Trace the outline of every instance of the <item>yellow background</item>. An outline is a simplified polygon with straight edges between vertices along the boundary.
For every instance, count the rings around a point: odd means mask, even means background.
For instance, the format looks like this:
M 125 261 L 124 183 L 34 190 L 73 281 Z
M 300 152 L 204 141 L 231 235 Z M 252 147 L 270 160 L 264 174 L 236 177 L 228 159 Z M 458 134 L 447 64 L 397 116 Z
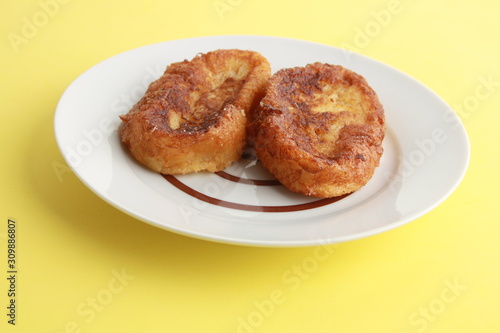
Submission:
M 256 332 L 394 332 L 500 332 L 500 289 L 499 138 L 500 110 L 500 2 L 483 0 L 468 1 L 414 0 L 331 1 L 207 0 L 202 1 L 0 0 L 1 189 L 0 194 L 0 332 Z M 298 38 L 335 46 L 349 45 L 356 51 L 400 69 L 434 90 L 456 110 L 468 130 L 472 152 L 469 170 L 459 188 L 435 210 L 405 226 L 369 238 L 321 248 L 254 248 L 213 243 L 162 231 L 123 214 L 98 198 L 70 172 L 57 148 L 53 132 L 53 118 L 58 99 L 69 84 L 86 69 L 111 56 L 136 47 L 174 39 L 223 34 L 253 34 Z M 17 326 L 7 324 L 7 219 L 16 220 L 18 233 Z M 484 79 L 492 82 L 489 95 L 478 99 L 476 94 Z M 382 28 L 372 31 L 369 40 L 359 40 L 358 34 L 377 25 Z M 379 13 L 397 8 L 387 21 L 376 21 Z M 25 28 L 36 22 L 36 29 Z

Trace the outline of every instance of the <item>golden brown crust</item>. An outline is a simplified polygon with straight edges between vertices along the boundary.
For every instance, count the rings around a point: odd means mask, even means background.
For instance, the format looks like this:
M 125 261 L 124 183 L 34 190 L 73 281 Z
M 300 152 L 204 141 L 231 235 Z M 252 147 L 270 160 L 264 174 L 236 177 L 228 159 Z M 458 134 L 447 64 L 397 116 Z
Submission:
M 270 75 L 270 66 L 267 60 L 257 52 L 237 50 L 219 50 L 196 56 L 193 60 L 174 63 L 168 66 L 162 77 L 152 83 L 143 97 L 126 115 L 122 116 L 123 126 L 120 131 L 121 139 L 136 159 L 154 171 L 167 174 L 180 174 L 205 170 L 214 172 L 222 170 L 240 157 L 246 142 L 246 133 L 247 115 L 263 96 L 265 85 Z
M 376 95 L 363 77 L 340 66 L 317 63 L 279 71 L 269 80 L 265 95 L 252 118 L 252 122 L 249 126 L 249 133 L 259 160 L 278 180 L 290 190 L 312 196 L 323 197 L 334 197 L 355 191 L 365 185 L 372 176 L 383 152 L 382 143 L 385 133 L 385 124 L 383 108 Z

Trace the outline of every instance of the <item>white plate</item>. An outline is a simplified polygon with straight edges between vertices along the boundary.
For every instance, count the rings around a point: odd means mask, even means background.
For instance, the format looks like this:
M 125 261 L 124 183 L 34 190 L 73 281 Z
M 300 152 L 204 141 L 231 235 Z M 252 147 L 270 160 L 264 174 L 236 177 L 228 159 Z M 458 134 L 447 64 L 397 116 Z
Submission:
M 101 198 L 130 215 L 158 227 L 193 237 L 228 243 L 264 246 L 308 246 L 341 242 L 373 235 L 402 225 L 428 212 L 442 202 L 458 185 L 467 169 L 469 158 L 468 138 L 459 118 L 443 100 L 419 82 L 391 67 L 361 55 L 330 46 L 283 38 L 255 36 L 217 36 L 170 41 L 130 50 L 99 63 L 81 75 L 67 88 L 57 107 L 55 118 L 55 133 L 59 147 L 67 162 L 79 178 Z M 271 63 L 273 72 L 281 68 L 304 65 L 317 61 L 341 65 L 363 75 L 379 96 L 386 113 L 387 133 L 384 143 L 385 152 L 375 175 L 364 188 L 338 201 L 320 201 L 292 193 L 267 181 L 271 178 L 254 159 L 244 159 L 226 170 L 227 174 L 239 177 L 239 182 L 213 174 L 202 173 L 167 179 L 141 166 L 132 159 L 120 144 L 117 129 L 120 123 L 118 116 L 126 113 L 145 91 L 149 83 L 161 75 L 169 63 L 193 58 L 198 52 L 206 52 L 221 48 L 251 49 L 262 53 Z

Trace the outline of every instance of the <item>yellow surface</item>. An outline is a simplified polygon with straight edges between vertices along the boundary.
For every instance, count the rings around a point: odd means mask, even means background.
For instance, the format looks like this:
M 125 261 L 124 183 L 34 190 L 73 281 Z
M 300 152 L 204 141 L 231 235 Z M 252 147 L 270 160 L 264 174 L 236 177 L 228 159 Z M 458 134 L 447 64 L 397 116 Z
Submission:
M 240 332 L 244 333 L 285 332 L 375 332 L 414 333 L 500 332 L 500 292 L 499 135 L 500 111 L 500 6 L 498 1 L 433 1 L 429 0 L 321 1 L 207 0 L 202 1 L 0 0 L 1 189 L 0 200 L 0 332 Z M 334 246 L 282 249 L 241 247 L 196 240 L 154 228 L 125 215 L 98 198 L 70 172 L 56 146 L 53 131 L 54 108 L 65 88 L 83 71 L 108 57 L 135 47 L 173 39 L 222 34 L 255 34 L 290 37 L 348 48 L 394 66 L 429 86 L 453 106 L 467 127 L 472 149 L 470 168 L 458 189 L 438 208 L 407 225 L 379 235 Z M 16 326 L 9 324 L 8 219 L 16 221 Z M 484 81 L 490 81 L 489 94 L 485 94 Z

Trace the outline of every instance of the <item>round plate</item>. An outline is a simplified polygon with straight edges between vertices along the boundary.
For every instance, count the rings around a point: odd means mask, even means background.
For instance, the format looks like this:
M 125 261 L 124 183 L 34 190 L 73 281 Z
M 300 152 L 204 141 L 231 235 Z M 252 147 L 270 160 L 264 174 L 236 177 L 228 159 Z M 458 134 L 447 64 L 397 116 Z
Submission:
M 100 197 L 114 206 L 136 218 L 161 228 L 194 237 L 227 243 L 262 246 L 309 246 L 342 242 L 372 235 L 400 226 L 430 211 L 452 193 L 463 177 L 469 162 L 469 142 L 461 121 L 447 104 L 428 88 L 400 71 L 364 56 L 334 47 L 292 39 L 256 36 L 217 36 L 170 41 L 130 50 L 99 63 L 78 77 L 67 89 L 60 100 L 55 115 L 55 134 L 61 152 L 77 176 Z M 121 122 L 118 116 L 126 113 L 142 97 L 150 82 L 161 76 L 167 64 L 193 58 L 196 54 L 223 48 L 234 48 L 258 51 L 270 61 L 273 70 L 321 62 L 341 65 L 364 76 L 378 95 L 385 109 L 387 130 L 381 164 L 367 185 L 351 195 L 334 199 L 316 199 L 293 193 L 277 183 L 260 165 L 250 150 L 242 159 L 221 173 L 199 173 L 174 177 L 157 174 L 139 165 L 121 145 L 117 129 Z

